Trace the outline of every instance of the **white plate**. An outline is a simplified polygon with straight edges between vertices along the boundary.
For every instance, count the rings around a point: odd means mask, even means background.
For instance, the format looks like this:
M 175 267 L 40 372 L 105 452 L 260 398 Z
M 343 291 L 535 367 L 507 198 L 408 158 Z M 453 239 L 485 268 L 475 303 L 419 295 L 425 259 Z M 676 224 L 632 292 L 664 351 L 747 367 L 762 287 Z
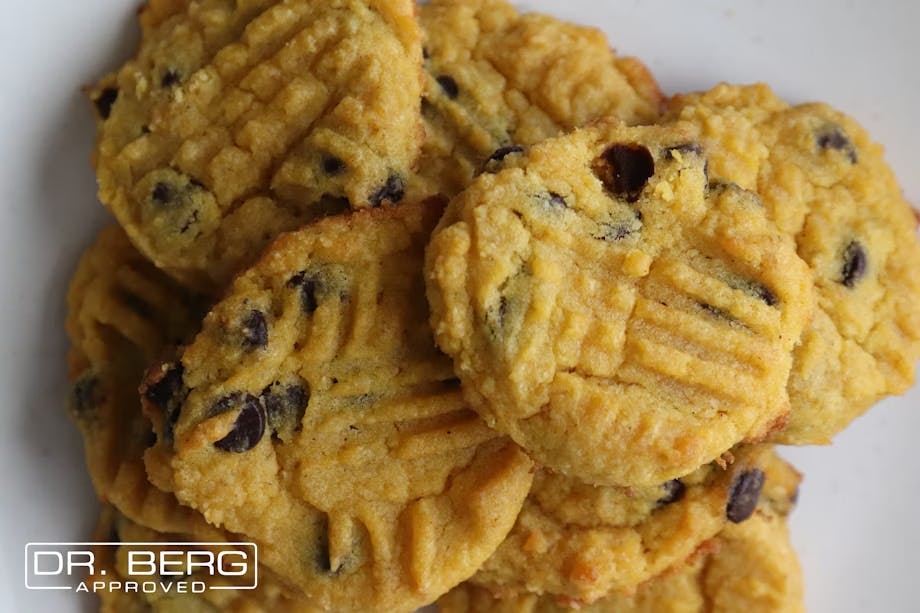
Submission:
M 0 187 L 0 261 L 3 299 L 0 320 L 0 403 L 3 413 L 0 447 L 3 484 L 0 508 L 0 611 L 70 611 L 87 610 L 93 602 L 68 593 L 27 592 L 23 584 L 23 545 L 28 541 L 69 541 L 87 537 L 97 508 L 82 463 L 80 437 L 63 412 L 66 395 L 63 322 L 66 285 L 78 256 L 106 217 L 96 200 L 88 158 L 93 136 L 92 117 L 78 90 L 131 53 L 136 43 L 135 0 L 7 2 L 0 25 L 0 149 Z M 918 75 L 920 3 L 896 0 L 869 2 L 846 0 L 793 1 L 569 0 L 563 3 L 531 0 L 520 5 L 604 28 L 619 51 L 640 56 L 655 73 L 666 92 L 705 89 L 722 80 L 738 82 L 766 81 L 790 101 L 825 100 L 857 117 L 886 148 L 908 198 L 920 203 L 920 173 L 916 173 L 916 151 L 920 143 L 920 124 L 913 114 L 920 106 L 920 79 Z M 809 609 L 818 612 L 920 611 L 916 574 L 920 567 L 920 475 L 916 462 L 920 421 L 920 387 L 906 396 L 886 401 L 840 436 L 832 447 L 789 450 L 786 454 L 807 474 L 793 519 L 793 536 L 804 566 Z

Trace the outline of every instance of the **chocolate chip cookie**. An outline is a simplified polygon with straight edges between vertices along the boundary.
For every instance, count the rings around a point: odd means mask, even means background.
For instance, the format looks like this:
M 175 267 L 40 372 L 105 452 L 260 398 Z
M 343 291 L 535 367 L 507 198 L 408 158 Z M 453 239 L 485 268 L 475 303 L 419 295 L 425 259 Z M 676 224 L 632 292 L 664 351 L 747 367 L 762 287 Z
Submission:
M 506 169 L 481 176 L 452 201 L 426 252 L 426 283 L 438 345 L 452 357 L 467 400 L 493 427 L 508 434 L 545 466 L 592 484 L 652 486 L 686 475 L 743 441 L 759 440 L 783 425 L 790 406 L 785 390 L 793 349 L 814 307 L 810 269 L 795 253 L 795 245 L 769 221 L 759 196 L 730 183 L 709 180 L 706 157 L 691 133 L 678 127 L 632 127 L 606 122 L 537 144 L 524 155 L 505 160 Z
M 95 163 L 101 201 L 114 213 L 138 248 L 160 267 L 186 283 L 217 289 L 245 264 L 252 262 L 272 237 L 327 212 L 399 202 L 420 145 L 421 44 L 412 0 L 258 0 L 241 3 L 224 0 L 203 0 L 191 3 L 152 0 L 141 11 L 142 40 L 137 56 L 104 80 L 91 92 L 99 120 Z
M 631 124 L 655 121 L 663 99 L 654 79 L 644 65 L 635 58 L 616 55 L 601 31 L 534 13 L 521 14 L 506 0 L 435 0 L 419 7 L 424 40 L 426 81 L 422 106 L 425 134 L 422 160 L 412 186 L 420 192 L 452 195 L 467 185 L 476 174 L 526 146 L 607 115 L 614 115 Z
M 184 289 L 156 268 L 134 249 L 124 232 L 115 225 L 103 230 L 81 258 L 73 277 L 68 294 L 66 327 L 71 343 L 68 360 L 71 383 L 70 411 L 83 436 L 86 462 L 97 495 L 134 520 L 164 531 L 179 531 L 207 538 L 218 536 L 222 533 L 206 523 L 199 513 L 178 503 L 174 496 L 153 486 L 147 479 L 143 456 L 145 449 L 153 443 L 153 430 L 142 414 L 138 388 L 147 365 L 160 357 L 160 352 L 168 345 L 189 340 L 197 329 L 204 310 L 202 299 Z
M 641 584 L 689 558 L 700 546 L 720 532 L 726 524 L 746 521 L 753 513 L 761 492 L 764 471 L 770 459 L 770 449 L 765 446 L 742 446 L 732 454 L 732 464 L 711 463 L 685 477 L 654 486 L 633 488 L 593 486 L 544 469 L 536 473 L 533 487 L 511 533 L 470 582 L 488 588 L 494 593 L 507 595 L 523 593 L 545 594 L 588 605 L 612 592 L 630 593 Z
M 590 613 L 647 613 L 708 611 L 722 613 L 748 612 L 757 613 L 804 612 L 803 584 L 799 563 L 790 542 L 785 518 L 794 504 L 800 477 L 794 469 L 773 455 L 765 467 L 766 478 L 760 503 L 750 519 L 740 524 L 728 524 L 712 542 L 700 548 L 689 561 L 640 586 L 634 594 L 611 594 L 592 604 L 582 606 L 569 600 L 531 594 L 497 597 L 491 590 L 465 582 L 438 601 L 440 613 L 555 613 L 575 610 Z
M 265 564 L 304 591 L 314 604 L 326 609 L 408 611 L 427 604 L 470 575 L 493 553 L 514 523 L 532 481 L 532 462 L 514 443 L 489 428 L 464 402 L 449 359 L 438 351 L 431 337 L 422 271 L 424 246 L 445 205 L 434 201 L 329 218 L 278 239 L 253 268 L 240 275 L 205 319 L 202 331 L 177 362 L 159 371 L 177 380 L 173 393 L 159 398 L 165 421 L 171 424 L 172 465 L 178 499 L 202 511 L 209 521 L 255 539 Z
M 822 103 L 790 107 L 763 84 L 745 87 L 722 85 L 706 93 L 678 96 L 672 101 L 668 120 L 687 122 L 707 151 L 712 176 L 758 191 L 769 214 L 783 231 L 795 237 L 799 256 L 811 267 L 817 294 L 817 310 L 796 351 L 788 388 L 793 410 L 787 428 L 773 436 L 775 441 L 792 444 L 826 443 L 883 396 L 907 392 L 914 380 L 916 363 L 920 354 L 920 244 L 915 233 L 916 220 L 883 156 L 883 151 L 854 120 Z

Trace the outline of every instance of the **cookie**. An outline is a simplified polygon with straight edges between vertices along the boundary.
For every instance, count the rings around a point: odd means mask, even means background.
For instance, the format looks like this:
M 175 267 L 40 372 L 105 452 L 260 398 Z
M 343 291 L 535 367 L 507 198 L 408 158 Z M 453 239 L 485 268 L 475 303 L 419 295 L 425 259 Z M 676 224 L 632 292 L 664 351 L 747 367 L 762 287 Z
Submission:
M 799 477 L 794 469 L 774 456 L 767 463 L 764 490 L 760 505 L 750 519 L 740 524 L 728 524 L 711 543 L 701 548 L 688 563 L 674 568 L 641 586 L 632 595 L 612 594 L 592 604 L 580 607 L 573 603 L 547 596 L 524 594 L 500 599 L 484 588 L 466 582 L 438 601 L 440 613 L 554 613 L 577 610 L 587 613 L 653 613 L 672 612 L 690 613 L 700 611 L 731 613 L 742 611 L 757 613 L 804 612 L 803 582 L 798 561 L 790 542 L 785 516 L 794 504 Z
M 177 363 L 164 366 L 162 373 L 180 372 L 173 397 L 160 400 L 172 428 L 172 464 L 177 495 L 184 502 L 201 510 L 210 522 L 254 538 L 265 563 L 301 589 L 318 606 L 328 610 L 410 611 L 430 602 L 473 573 L 498 546 L 513 524 L 532 481 L 532 461 L 511 441 L 490 429 L 464 402 L 449 359 L 436 349 L 429 326 L 422 271 L 424 246 L 444 207 L 443 202 L 432 201 L 326 219 L 277 239 L 255 266 L 239 276 L 204 321 L 202 331 Z
M 703 543 L 716 536 L 727 523 L 741 523 L 749 518 L 757 503 L 769 452 L 765 445 L 737 449 L 730 465 L 709 464 L 683 478 L 655 486 L 634 488 L 594 486 L 545 470 L 536 473 L 534 484 L 515 525 L 506 539 L 470 582 L 506 596 L 527 593 L 551 595 L 567 601 L 588 604 L 612 592 L 629 593 L 641 584 L 689 558 Z
M 728 183 L 710 183 L 700 146 L 680 127 L 631 127 L 603 122 L 536 145 L 525 155 L 506 160 L 506 169 L 479 177 L 452 202 L 431 239 L 426 258 L 426 282 L 436 340 L 453 361 L 468 401 L 493 427 L 509 435 L 545 466 L 592 484 L 652 487 L 689 473 L 743 441 L 757 441 L 783 425 L 790 407 L 785 390 L 793 348 L 814 307 L 809 268 L 795 254 L 795 245 L 768 220 L 758 195 Z
M 601 31 L 535 13 L 521 14 L 506 0 L 435 0 L 419 7 L 425 50 L 425 86 L 422 107 L 425 135 L 422 160 L 412 186 L 422 192 L 452 195 L 467 185 L 482 169 L 525 146 L 612 114 L 631 124 L 652 122 L 657 118 L 663 99 L 656 82 L 644 65 L 635 58 L 616 55 Z
M 151 426 L 142 415 L 138 388 L 147 366 L 158 358 L 167 345 L 192 339 L 205 309 L 203 300 L 180 286 L 156 268 L 134 249 L 124 232 L 117 225 L 104 228 L 82 257 L 73 276 L 68 294 L 66 327 L 71 343 L 68 359 L 71 384 L 70 411 L 83 436 L 86 464 L 96 492 L 100 499 L 114 505 L 130 518 L 163 531 L 179 531 L 207 538 L 218 538 L 222 533 L 206 523 L 200 513 L 179 504 L 175 497 L 151 485 L 147 480 L 143 454 L 154 441 Z
M 101 613 L 318 613 L 319 610 L 294 591 L 282 584 L 266 569 L 260 566 L 257 578 L 251 568 L 244 575 L 235 578 L 228 575 L 213 576 L 205 569 L 179 576 L 146 576 L 129 574 L 128 557 L 132 550 L 184 552 L 209 550 L 216 554 L 229 550 L 218 546 L 187 548 L 181 545 L 132 547 L 129 543 L 182 543 L 196 540 L 188 535 L 159 532 L 132 522 L 113 507 L 105 506 L 98 521 L 93 540 L 98 542 L 123 543 L 117 546 L 93 546 L 95 558 L 94 574 L 86 578 L 88 585 L 95 581 L 127 583 L 131 581 L 148 584 L 142 589 L 98 590 Z M 192 593 L 192 582 L 204 587 L 204 591 Z M 236 586 L 247 587 L 256 584 L 255 589 L 228 589 Z M 184 583 L 184 593 L 179 593 L 180 583 Z
M 920 248 L 915 232 L 916 220 L 883 156 L 883 151 L 854 120 L 822 103 L 790 107 L 764 85 L 742 86 L 721 85 L 706 93 L 678 96 L 672 101 L 668 120 L 687 122 L 707 151 L 711 174 L 758 192 L 776 225 L 795 238 L 799 255 L 811 267 L 817 296 L 817 310 L 796 351 L 788 388 L 793 410 L 787 428 L 772 438 L 786 444 L 824 444 L 882 397 L 906 392 L 913 384 L 920 347 Z
M 137 56 L 104 80 L 91 92 L 98 118 L 98 141 L 94 158 L 101 201 L 114 213 L 138 248 L 161 268 L 193 286 L 219 288 L 237 271 L 254 259 L 272 237 L 330 211 L 400 202 L 420 145 L 421 46 L 412 0 L 257 0 L 242 3 L 218 0 L 178 3 L 167 0 L 153 0 L 141 10 L 142 39 Z

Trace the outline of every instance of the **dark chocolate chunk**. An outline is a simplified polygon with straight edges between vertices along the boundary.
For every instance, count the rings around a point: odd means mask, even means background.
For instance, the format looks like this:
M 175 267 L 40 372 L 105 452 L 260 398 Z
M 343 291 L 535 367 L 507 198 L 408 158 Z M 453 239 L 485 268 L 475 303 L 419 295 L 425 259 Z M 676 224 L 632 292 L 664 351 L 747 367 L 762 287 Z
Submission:
M 150 403 L 163 413 L 164 419 L 164 437 L 167 442 L 172 441 L 174 428 L 179 418 L 182 404 L 188 392 L 183 380 L 184 368 L 180 361 L 170 363 L 160 370 L 158 375 L 148 375 L 148 380 L 141 385 L 141 392 L 145 400 Z
M 825 127 L 817 132 L 815 137 L 818 147 L 822 149 L 830 149 L 845 152 L 852 164 L 857 163 L 858 157 L 854 146 L 844 131 L 840 126 L 831 125 Z
M 844 252 L 844 260 L 842 271 L 841 283 L 848 288 L 853 288 L 860 279 L 865 275 L 868 264 L 868 257 L 861 243 L 855 240 L 849 243 Z
M 287 287 L 292 288 L 299 288 L 301 293 L 301 304 L 303 312 L 311 316 L 318 309 L 317 291 L 319 288 L 319 283 L 317 279 L 309 274 L 305 271 L 302 271 L 291 278 L 287 283 Z
M 346 165 L 344 161 L 339 158 L 332 156 L 328 156 L 323 159 L 323 169 L 324 173 L 330 176 L 336 176 L 342 174 L 346 169 Z
M 649 179 L 655 173 L 655 163 L 651 152 L 644 146 L 637 144 L 615 144 L 608 148 L 593 165 L 595 173 L 609 191 L 615 195 L 625 197 L 627 202 L 636 202 Z
M 256 446 L 265 432 L 266 420 L 265 410 L 258 398 L 250 394 L 236 393 L 224 397 L 215 402 L 209 414 L 211 417 L 239 407 L 239 413 L 230 432 L 223 438 L 214 443 L 214 447 L 227 452 L 242 453 L 250 450 Z
M 171 204 L 176 200 L 178 195 L 175 187 L 165 182 L 157 182 L 155 185 L 151 195 L 153 201 L 160 204 L 166 205 Z
M 107 119 L 111 115 L 111 110 L 119 94 L 118 88 L 107 87 L 101 91 L 94 101 L 95 106 L 98 113 L 103 120 Z
M 763 487 L 765 476 L 762 470 L 754 468 L 743 472 L 735 478 L 729 489 L 726 516 L 732 523 L 741 523 L 752 515 L 757 505 Z
M 398 203 L 403 198 L 405 191 L 405 184 L 403 179 L 399 175 L 392 174 L 387 179 L 385 184 L 370 196 L 370 204 L 375 207 L 380 206 L 384 201 L 388 201 L 394 204 Z
M 266 347 L 268 343 L 268 332 L 267 325 L 264 314 L 260 310 L 252 309 L 248 315 L 242 323 L 241 332 L 242 330 L 244 348 L 251 350 Z
M 161 87 L 166 88 L 174 86 L 180 82 L 181 78 L 179 71 L 173 68 L 171 68 L 165 71 L 161 79 Z
M 452 99 L 452 100 L 457 98 L 459 94 L 459 88 L 454 78 L 448 75 L 439 75 L 436 79 L 448 98 Z
M 262 402 L 265 408 L 268 425 L 273 433 L 299 431 L 309 401 L 310 393 L 308 388 L 305 384 L 295 383 L 285 385 L 278 382 L 275 382 L 264 389 L 261 394 Z
M 678 478 L 665 483 L 661 486 L 664 491 L 664 495 L 656 501 L 658 505 L 667 505 L 679 501 L 685 496 L 686 491 L 686 487 Z

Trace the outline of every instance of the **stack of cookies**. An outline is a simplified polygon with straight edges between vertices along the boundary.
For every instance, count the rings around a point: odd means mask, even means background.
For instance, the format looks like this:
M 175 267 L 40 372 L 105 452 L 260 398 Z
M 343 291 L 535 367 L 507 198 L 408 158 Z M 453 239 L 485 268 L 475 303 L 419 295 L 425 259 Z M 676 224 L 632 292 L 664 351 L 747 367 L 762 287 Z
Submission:
M 67 295 L 73 416 L 84 435 L 87 467 L 103 502 L 98 541 L 254 541 L 259 547 L 258 589 L 101 594 L 103 611 L 410 611 L 436 602 L 441 611 L 801 611 L 803 586 L 784 520 L 795 503 L 800 475 L 773 451 L 773 444 L 824 444 L 880 399 L 909 389 L 920 350 L 920 254 L 913 217 L 879 148 L 853 120 L 821 103 L 790 107 L 763 85 L 725 86 L 666 100 L 641 62 L 614 54 L 599 31 L 518 10 L 503 0 L 210 0 L 150 0 L 140 13 L 142 40 L 136 57 L 91 89 L 99 133 L 93 158 L 101 200 L 117 219 L 83 255 Z M 125 577 L 125 547 L 100 551 L 98 573 Z M 208 586 L 228 579 L 199 575 Z

